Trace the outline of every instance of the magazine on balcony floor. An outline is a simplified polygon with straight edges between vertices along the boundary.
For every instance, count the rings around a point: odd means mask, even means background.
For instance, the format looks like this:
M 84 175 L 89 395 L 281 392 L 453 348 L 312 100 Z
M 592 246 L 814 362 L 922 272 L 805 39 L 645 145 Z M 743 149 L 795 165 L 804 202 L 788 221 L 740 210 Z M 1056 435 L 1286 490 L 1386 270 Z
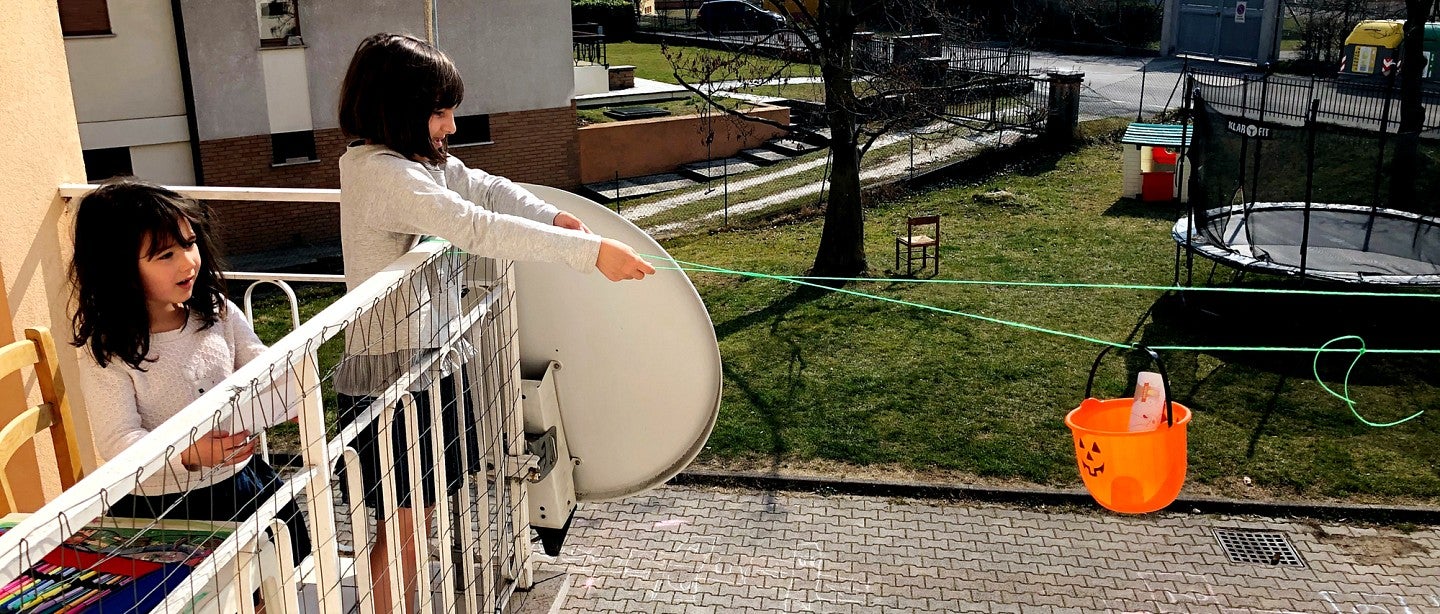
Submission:
M 43 614 L 144 612 L 151 610 L 227 537 L 234 531 L 234 523 L 116 518 L 101 518 L 80 529 L 60 547 L 46 554 L 19 577 L 0 586 L 0 613 L 25 611 Z M 0 520 L 0 535 L 9 530 L 27 516 L 13 513 Z

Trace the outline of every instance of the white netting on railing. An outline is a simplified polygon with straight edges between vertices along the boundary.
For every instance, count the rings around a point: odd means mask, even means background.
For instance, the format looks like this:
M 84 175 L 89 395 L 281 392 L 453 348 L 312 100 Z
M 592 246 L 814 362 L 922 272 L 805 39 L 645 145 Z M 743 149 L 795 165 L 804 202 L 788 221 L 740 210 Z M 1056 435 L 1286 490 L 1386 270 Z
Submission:
M 520 380 L 511 264 L 466 255 L 441 242 L 426 242 L 333 303 L 146 436 L 35 513 L 0 525 L 0 606 L 39 612 L 76 611 L 102 603 L 139 603 L 156 611 L 266 612 L 494 612 L 513 590 L 530 584 L 529 531 L 523 481 L 529 469 L 520 406 Z M 177 455 L 212 431 L 257 433 L 293 418 L 299 431 L 273 447 L 274 472 L 245 446 L 225 464 L 197 470 L 178 466 Z

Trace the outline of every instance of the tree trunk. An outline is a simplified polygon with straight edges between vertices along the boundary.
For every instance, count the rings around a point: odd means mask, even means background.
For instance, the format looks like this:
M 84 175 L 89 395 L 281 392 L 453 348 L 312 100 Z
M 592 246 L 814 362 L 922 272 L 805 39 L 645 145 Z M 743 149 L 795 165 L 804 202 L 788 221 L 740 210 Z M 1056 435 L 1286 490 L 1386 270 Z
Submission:
M 827 110 L 830 115 L 832 167 L 822 235 L 812 271 L 815 276 L 855 277 L 867 269 L 864 247 L 864 231 L 859 172 L 860 164 L 853 111 L 842 108 Z
M 1400 121 L 1395 150 L 1391 164 L 1391 178 L 1388 201 L 1392 207 L 1403 206 L 1413 202 L 1415 182 L 1419 169 L 1419 136 L 1423 127 L 1425 110 L 1421 100 L 1422 86 L 1422 73 L 1426 62 L 1423 54 L 1424 40 L 1424 27 L 1429 11 L 1429 0 L 1406 0 L 1407 15 L 1403 30 L 1402 56 L 1400 64 Z
M 867 269 L 864 247 L 864 232 L 860 185 L 860 162 L 858 148 L 857 114 L 858 103 L 853 90 L 853 36 L 856 29 L 855 19 L 849 1 L 831 0 L 824 9 L 825 23 L 820 26 L 826 30 L 821 61 L 821 69 L 826 97 L 826 113 L 831 134 L 830 143 L 832 161 L 824 224 L 820 243 L 812 270 L 813 275 L 843 277 L 857 276 Z

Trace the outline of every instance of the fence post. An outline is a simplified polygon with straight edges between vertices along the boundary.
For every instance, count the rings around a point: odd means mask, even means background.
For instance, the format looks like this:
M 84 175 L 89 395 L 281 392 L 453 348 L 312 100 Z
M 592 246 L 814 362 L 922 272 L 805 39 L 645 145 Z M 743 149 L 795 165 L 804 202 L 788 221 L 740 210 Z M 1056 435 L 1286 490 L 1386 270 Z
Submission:
M 1139 102 L 1137 111 L 1136 122 L 1140 122 L 1143 121 L 1145 95 L 1146 78 L 1148 71 L 1148 66 L 1149 62 L 1145 62 L 1141 68 L 1141 78 Z
M 1072 143 L 1078 137 L 1079 109 L 1079 100 L 1084 77 L 1084 72 L 1057 70 L 1047 72 L 1049 86 L 1048 112 L 1045 133 L 1046 138 L 1054 143 L 1065 144 Z

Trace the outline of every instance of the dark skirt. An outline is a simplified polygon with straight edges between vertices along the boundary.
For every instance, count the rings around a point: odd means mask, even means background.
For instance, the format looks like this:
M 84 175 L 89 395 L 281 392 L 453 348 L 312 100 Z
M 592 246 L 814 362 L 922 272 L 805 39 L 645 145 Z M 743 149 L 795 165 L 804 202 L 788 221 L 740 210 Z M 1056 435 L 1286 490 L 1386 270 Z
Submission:
M 276 471 L 257 454 L 232 477 L 207 487 L 181 493 L 173 493 L 155 496 L 127 495 L 110 506 L 109 515 L 119 517 L 231 522 L 238 522 L 255 513 L 263 502 L 280 490 L 281 482 Z M 297 505 L 292 501 L 281 508 L 276 516 L 288 525 L 294 559 L 297 563 L 313 551 L 308 529 Z
M 482 471 L 476 427 L 477 423 L 467 376 L 462 376 L 464 387 L 463 403 L 457 405 L 454 390 L 454 375 L 443 377 L 438 383 L 440 389 L 443 453 L 447 479 L 447 493 L 454 494 L 466 483 L 466 474 Z M 372 424 L 360 432 L 352 443 L 359 456 L 366 505 L 380 518 L 378 511 L 384 508 L 380 482 L 393 473 L 399 508 L 413 508 L 410 476 L 409 455 L 406 448 L 406 421 L 403 403 L 397 403 L 391 434 L 393 468 L 381 467 L 376 424 Z M 432 414 L 429 390 L 410 393 L 415 402 L 415 412 L 420 422 L 419 437 L 422 472 L 423 505 L 427 508 L 435 506 L 437 494 L 434 447 L 432 443 Z M 375 397 L 338 395 L 339 421 L 342 427 L 350 423 L 373 402 Z M 463 411 L 463 432 L 457 432 L 455 425 L 456 412 Z M 343 466 L 340 471 L 341 485 L 346 484 Z

